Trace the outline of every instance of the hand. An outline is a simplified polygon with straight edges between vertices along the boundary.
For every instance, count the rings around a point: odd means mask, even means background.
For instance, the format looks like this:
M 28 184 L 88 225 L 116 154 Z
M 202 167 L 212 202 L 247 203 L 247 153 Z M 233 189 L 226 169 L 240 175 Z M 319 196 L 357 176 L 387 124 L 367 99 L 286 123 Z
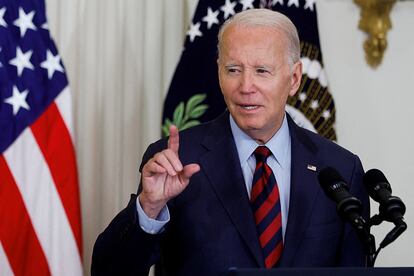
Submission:
M 200 166 L 197 164 L 189 164 L 183 167 L 178 155 L 179 143 L 179 135 L 177 127 L 173 125 L 170 128 L 170 136 L 168 140 L 168 148 L 154 155 L 144 166 L 142 172 L 142 191 L 140 195 L 140 203 L 145 213 L 151 218 L 156 218 L 161 210 L 169 200 L 182 192 L 187 186 L 192 175 L 200 170 Z

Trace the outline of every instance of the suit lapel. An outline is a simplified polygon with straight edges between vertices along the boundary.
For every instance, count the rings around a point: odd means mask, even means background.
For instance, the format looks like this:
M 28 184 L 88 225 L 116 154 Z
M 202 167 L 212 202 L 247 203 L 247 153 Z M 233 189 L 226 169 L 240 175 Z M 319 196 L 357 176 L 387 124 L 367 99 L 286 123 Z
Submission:
M 229 124 L 229 115 L 226 111 L 211 127 L 210 135 L 203 140 L 202 144 L 208 151 L 200 158 L 200 164 L 222 205 L 227 212 L 229 217 L 260 267 L 264 267 L 262 252 L 258 240 L 256 228 L 242 173 L 236 148 Z M 304 237 L 305 231 L 309 225 L 313 210 L 313 206 L 320 191 L 316 171 L 308 169 L 308 164 L 319 168 L 323 166 L 317 159 L 317 147 L 287 114 L 291 140 L 291 188 L 288 221 L 280 267 L 291 266 L 298 248 Z
M 283 266 L 291 266 L 298 248 L 303 239 L 306 228 L 308 227 L 317 195 L 320 190 L 317 180 L 317 172 L 310 169 L 308 169 L 308 165 L 318 167 L 322 166 L 317 161 L 316 157 L 317 147 L 306 135 L 292 120 L 288 115 L 288 120 L 291 139 L 291 183 L 290 202 L 287 227 L 285 238 L 284 248 L 280 265 Z
M 258 240 L 256 228 L 247 192 L 234 140 L 230 128 L 228 111 L 212 125 L 211 134 L 204 139 L 202 145 L 209 150 L 201 158 L 200 163 L 202 168 L 205 172 L 216 194 L 232 222 L 250 251 L 259 266 L 263 266 L 263 259 L 262 254 Z

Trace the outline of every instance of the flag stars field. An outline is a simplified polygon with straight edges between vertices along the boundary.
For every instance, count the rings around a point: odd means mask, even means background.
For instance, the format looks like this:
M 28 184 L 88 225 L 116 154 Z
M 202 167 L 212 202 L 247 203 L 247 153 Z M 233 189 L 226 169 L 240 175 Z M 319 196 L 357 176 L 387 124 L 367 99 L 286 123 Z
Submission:
M 254 0 L 240 0 L 240 2 L 243 6 L 242 10 L 244 11 L 245 10 L 254 8 L 253 4 Z
M 200 24 L 199 22 L 195 24 L 191 24 L 191 26 L 189 30 L 188 29 L 187 34 L 190 38 L 190 40 L 192 43 L 197 36 L 201 37 L 202 36 L 202 32 L 200 30 Z
M 272 0 L 272 6 L 276 6 L 274 5 L 279 4 L 283 6 L 284 4 L 284 0 Z
M 17 75 L 20 76 L 22 75 L 23 71 L 25 68 L 33 70 L 34 68 L 33 64 L 30 61 L 33 52 L 32 50 L 26 51 L 24 54 L 19 46 L 16 49 L 16 57 L 10 60 L 9 64 L 16 66 L 17 70 Z
M 234 9 L 237 3 L 238 2 L 231 2 L 231 0 L 226 0 L 225 5 L 224 5 L 219 9 L 224 12 L 224 19 L 226 19 L 235 14 L 235 9 Z
M 304 6 L 305 11 L 307 9 L 311 9 L 309 10 L 314 11 L 315 1 L 317 0 L 306 0 L 306 2 Z
M 218 15 L 219 15 L 219 11 L 218 10 L 213 12 L 210 6 L 209 8 L 208 6 L 207 15 L 201 20 L 207 23 L 207 28 L 209 29 L 211 28 L 213 24 L 219 24 Z
M 55 71 L 58 71 L 63 73 L 63 68 L 60 63 L 60 58 L 58 54 L 55 57 L 48 48 L 47 52 L 47 56 L 46 60 L 41 63 L 40 66 L 41 67 L 47 70 L 48 74 L 48 78 L 50 79 L 52 78 Z
M 288 5 L 287 3 L 288 7 L 291 7 L 293 5 L 298 8 L 299 8 L 299 0 L 289 0 Z
M 220 6 L 215 11 L 211 6 L 207 6 L 206 15 L 199 19 L 198 18 L 199 22 L 193 23 L 191 24 L 187 34 L 189 37 L 190 42 L 194 42 L 197 37 L 202 37 L 205 30 L 200 29 L 201 27 L 201 23 L 205 22 L 207 26 L 207 30 L 211 29 L 213 25 L 220 25 L 221 23 L 219 17 L 221 11 L 223 14 L 223 20 L 226 20 L 232 16 L 239 10 L 245 10 L 255 8 L 255 0 L 225 0 L 224 4 Z M 302 8 L 313 13 L 316 0 L 307 0 L 301 7 L 299 0 L 287 0 L 287 4 L 284 0 L 272 0 L 270 5 L 273 6 L 277 5 L 291 7 Z
M 20 108 L 23 108 L 27 110 L 30 110 L 30 106 L 27 103 L 26 98 L 29 92 L 28 90 L 23 90 L 25 91 L 20 92 L 16 86 L 13 86 L 13 95 L 11 96 L 12 97 L 6 98 L 4 102 L 9 104 L 12 105 L 13 109 L 13 115 L 17 115 L 18 111 L 19 113 Z
M 6 27 L 8 26 L 5 20 L 4 19 L 4 15 L 6 11 L 6 8 L 4 7 L 0 9 L 0 26 Z
M 25 34 L 28 29 L 35 30 L 37 30 L 36 26 L 33 23 L 33 18 L 35 14 L 35 11 L 32 11 L 28 13 L 24 13 L 26 12 L 20 6 L 19 11 L 19 18 L 14 21 L 14 25 L 20 28 L 21 37 L 24 37 Z

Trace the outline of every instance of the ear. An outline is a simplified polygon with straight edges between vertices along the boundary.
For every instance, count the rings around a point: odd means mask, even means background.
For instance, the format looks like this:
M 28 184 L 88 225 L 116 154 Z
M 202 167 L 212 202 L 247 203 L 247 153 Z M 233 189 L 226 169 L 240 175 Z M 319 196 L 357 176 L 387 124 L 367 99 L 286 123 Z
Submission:
M 291 82 L 291 88 L 289 94 L 289 96 L 294 96 L 298 90 L 300 86 L 302 77 L 302 63 L 299 59 L 292 67 Z

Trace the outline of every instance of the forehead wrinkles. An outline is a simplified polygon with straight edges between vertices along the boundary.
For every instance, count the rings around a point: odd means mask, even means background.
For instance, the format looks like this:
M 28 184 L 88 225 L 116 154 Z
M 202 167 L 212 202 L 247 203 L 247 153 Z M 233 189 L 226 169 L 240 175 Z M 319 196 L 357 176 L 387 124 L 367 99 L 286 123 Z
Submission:
M 236 48 L 231 48 L 224 53 L 223 60 L 226 63 L 230 63 L 235 65 L 239 65 L 247 67 L 266 66 L 275 66 L 275 63 L 278 63 L 278 57 L 277 53 L 270 48 L 266 48 L 262 46 L 257 47 L 253 48 L 244 47 L 235 49 Z
M 286 53 L 286 44 L 284 43 L 286 39 L 281 33 L 273 29 L 266 27 L 248 27 L 236 25 L 229 27 L 223 35 L 223 37 L 220 54 L 220 59 L 226 58 L 226 62 L 242 62 L 249 66 L 268 65 L 273 65 L 281 60 Z

